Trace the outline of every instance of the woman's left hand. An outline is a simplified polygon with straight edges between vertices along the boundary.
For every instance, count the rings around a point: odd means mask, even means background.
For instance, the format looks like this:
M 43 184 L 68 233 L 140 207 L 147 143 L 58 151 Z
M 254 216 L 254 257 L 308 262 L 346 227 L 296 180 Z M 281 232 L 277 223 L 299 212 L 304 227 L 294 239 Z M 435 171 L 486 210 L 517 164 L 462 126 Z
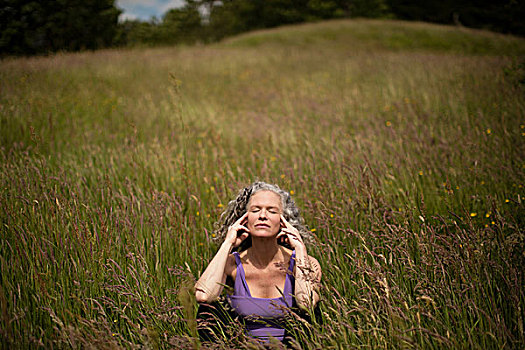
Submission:
M 303 248 L 305 247 L 303 240 L 298 230 L 294 227 L 286 220 L 281 213 L 280 219 L 281 223 L 281 230 L 277 236 L 278 241 L 282 237 L 287 244 L 294 249 Z

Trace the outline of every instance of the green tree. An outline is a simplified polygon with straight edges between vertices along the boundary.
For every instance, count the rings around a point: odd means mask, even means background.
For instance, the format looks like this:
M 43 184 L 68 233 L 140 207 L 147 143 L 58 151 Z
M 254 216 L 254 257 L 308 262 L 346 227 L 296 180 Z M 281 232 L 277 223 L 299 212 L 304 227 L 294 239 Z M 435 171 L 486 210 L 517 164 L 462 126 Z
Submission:
M 71 50 L 94 49 L 105 47 L 112 45 L 116 34 L 118 17 L 121 12 L 114 5 L 114 0 L 52 0 L 42 1 L 20 0 L 3 0 L 0 7 L 0 54 L 31 54 L 44 53 L 62 50 Z
M 327 19 L 345 17 L 349 16 L 349 11 L 348 6 L 341 6 L 340 1 L 330 0 L 310 0 L 307 5 L 308 9 L 308 13 L 307 20 Z
M 525 16 L 525 2 L 514 0 L 465 0 L 461 1 L 443 0 L 387 0 L 388 4 L 393 15 L 400 19 L 415 20 L 449 24 L 455 24 L 478 28 L 483 28 L 496 31 L 515 34 L 525 36 L 525 21 L 522 20 Z
M 163 33 L 163 36 L 166 43 L 194 43 L 199 39 L 202 30 L 201 17 L 198 9 L 198 5 L 193 1 L 188 1 L 184 7 L 170 10 L 164 14 L 162 23 L 160 29 Z
M 124 46 L 137 46 L 144 45 L 148 46 L 157 45 L 162 43 L 159 33 L 158 24 L 153 21 L 148 22 L 137 20 L 127 20 L 119 24 L 119 28 L 117 38 L 115 42 L 117 45 Z
M 207 0 L 198 1 L 209 13 L 208 33 L 215 40 L 231 35 L 250 30 L 261 28 L 268 28 L 283 25 L 315 20 L 346 17 L 382 17 L 388 15 L 388 6 L 385 0 L 225 0 L 221 1 Z
M 205 1 L 206 8 L 209 12 L 206 35 L 210 40 L 214 41 L 219 40 L 225 37 L 254 29 L 263 27 L 260 20 L 260 4 L 259 0 L 251 1 L 228 0 L 220 3 L 209 1 Z
M 389 8 L 385 0 L 353 0 L 348 2 L 348 9 L 351 17 L 359 17 L 378 18 L 383 17 L 389 13 Z

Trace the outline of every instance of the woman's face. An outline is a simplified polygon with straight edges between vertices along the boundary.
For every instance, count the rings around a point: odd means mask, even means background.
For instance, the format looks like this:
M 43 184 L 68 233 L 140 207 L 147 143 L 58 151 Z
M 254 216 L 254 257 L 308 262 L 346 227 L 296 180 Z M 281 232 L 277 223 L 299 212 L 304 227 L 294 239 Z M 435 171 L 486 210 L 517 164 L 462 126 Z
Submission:
M 261 237 L 267 237 L 277 235 L 280 230 L 280 217 L 282 210 L 281 199 L 279 195 L 271 191 L 264 190 L 256 193 L 251 197 L 247 207 L 248 214 L 247 219 L 247 228 L 249 229 L 252 236 Z

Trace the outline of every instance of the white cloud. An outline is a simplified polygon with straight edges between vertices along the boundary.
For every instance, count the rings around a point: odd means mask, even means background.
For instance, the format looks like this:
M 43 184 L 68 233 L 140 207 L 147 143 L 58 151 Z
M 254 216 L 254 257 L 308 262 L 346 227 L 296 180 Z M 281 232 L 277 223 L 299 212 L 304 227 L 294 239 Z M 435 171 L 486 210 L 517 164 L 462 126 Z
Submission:
M 120 20 L 131 19 L 138 19 L 147 20 L 153 16 L 160 18 L 169 9 L 180 7 L 184 5 L 184 0 L 116 0 L 116 6 L 122 9 L 123 13 L 120 18 Z
M 121 21 L 132 20 L 136 20 L 138 18 L 137 15 L 132 14 L 124 12 L 119 16 L 119 20 Z
M 184 5 L 184 1 L 182 0 L 168 0 L 170 1 L 165 1 L 165 3 L 160 7 L 161 11 L 162 15 L 163 14 L 170 9 L 175 8 L 181 7 Z
M 161 3 L 164 1 L 156 0 L 117 0 L 116 2 L 118 6 L 122 7 L 123 8 L 127 7 L 128 8 L 132 7 L 136 5 L 141 5 L 151 7 L 155 6 L 159 3 Z

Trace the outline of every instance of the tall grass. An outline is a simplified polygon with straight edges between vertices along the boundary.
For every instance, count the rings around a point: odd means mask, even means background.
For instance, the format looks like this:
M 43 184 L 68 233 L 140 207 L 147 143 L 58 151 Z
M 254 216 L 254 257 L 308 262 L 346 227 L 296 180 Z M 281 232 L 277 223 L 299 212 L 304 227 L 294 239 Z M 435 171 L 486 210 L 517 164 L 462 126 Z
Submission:
M 525 346 L 524 319 L 525 214 L 522 202 L 525 168 L 524 40 L 482 32 L 431 25 L 358 20 L 326 22 L 253 33 L 211 46 L 104 51 L 9 60 L 0 62 L 0 100 L 1 156 L 0 330 L 2 347 L 181 347 L 197 347 L 193 318 L 195 306 L 187 296 L 190 287 L 217 249 L 210 241 L 214 221 L 239 188 L 257 179 L 273 182 L 292 192 L 317 242 L 309 250 L 323 265 L 322 322 L 309 326 L 308 348 L 520 348 Z M 220 347 L 249 347 L 234 327 Z

